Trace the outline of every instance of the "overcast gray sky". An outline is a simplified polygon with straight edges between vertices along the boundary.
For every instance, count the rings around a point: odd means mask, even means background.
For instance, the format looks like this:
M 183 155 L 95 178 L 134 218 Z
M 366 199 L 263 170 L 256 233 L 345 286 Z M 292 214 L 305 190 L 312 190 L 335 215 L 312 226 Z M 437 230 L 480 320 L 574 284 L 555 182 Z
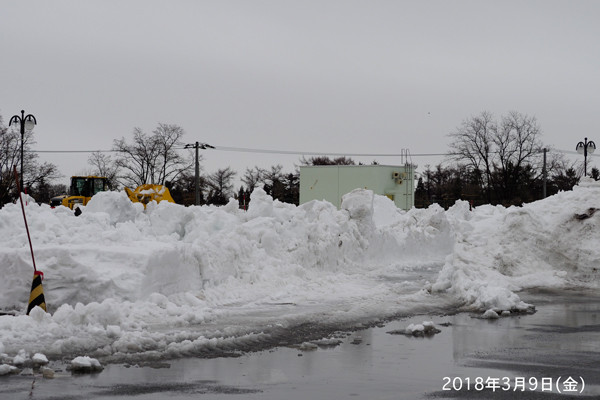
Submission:
M 536 117 L 543 130 L 543 143 L 571 152 L 584 137 L 600 141 L 597 128 L 600 105 L 600 1 L 359 1 L 349 0 L 291 1 L 155 1 L 151 0 L 87 1 L 5 1 L 0 2 L 0 111 L 5 123 L 22 109 L 37 116 L 35 150 L 109 150 L 115 138 L 131 138 L 134 126 L 150 133 L 159 122 L 178 124 L 186 131 L 185 142 L 205 142 L 213 145 L 309 152 L 362 153 L 399 153 L 406 147 L 414 154 L 447 152 L 448 134 L 466 118 L 486 110 L 498 117 L 512 110 Z M 204 169 L 207 173 L 230 165 L 241 174 L 246 167 L 280 164 L 289 172 L 301 156 L 213 151 L 204 151 Z M 56 163 L 65 177 L 86 172 L 88 154 L 40 154 L 40 160 Z M 354 157 L 358 161 L 397 164 L 400 158 Z M 419 168 L 442 161 L 442 157 L 413 157 Z

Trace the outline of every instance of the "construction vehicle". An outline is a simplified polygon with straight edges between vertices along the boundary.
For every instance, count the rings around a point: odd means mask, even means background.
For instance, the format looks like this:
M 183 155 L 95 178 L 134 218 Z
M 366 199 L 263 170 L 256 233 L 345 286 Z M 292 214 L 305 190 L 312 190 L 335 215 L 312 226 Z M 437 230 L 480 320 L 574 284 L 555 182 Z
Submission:
M 108 180 L 106 177 L 90 176 L 72 176 L 70 185 L 69 194 L 53 197 L 50 201 L 50 206 L 55 207 L 61 205 L 65 206 L 71 209 L 75 209 L 80 205 L 85 206 L 96 193 L 108 190 Z
M 134 191 L 127 187 L 123 188 L 132 202 L 139 202 L 144 204 L 144 207 L 152 200 L 156 201 L 157 203 L 164 200 L 170 202 L 174 203 L 174 201 L 170 194 L 169 189 L 165 186 L 161 185 L 149 184 L 145 184 L 138 186 Z
M 109 188 L 107 177 L 89 176 L 72 176 L 71 183 L 69 191 L 69 195 L 64 195 L 53 197 L 50 202 L 51 207 L 55 207 L 61 205 L 65 206 L 73 210 L 77 210 L 78 206 L 85 206 L 96 193 L 110 189 Z M 174 203 L 174 202 L 167 187 L 162 185 L 145 184 L 137 187 L 134 191 L 125 186 L 125 191 L 132 202 L 139 202 L 144 204 L 144 207 L 152 200 L 159 202 L 163 200 Z

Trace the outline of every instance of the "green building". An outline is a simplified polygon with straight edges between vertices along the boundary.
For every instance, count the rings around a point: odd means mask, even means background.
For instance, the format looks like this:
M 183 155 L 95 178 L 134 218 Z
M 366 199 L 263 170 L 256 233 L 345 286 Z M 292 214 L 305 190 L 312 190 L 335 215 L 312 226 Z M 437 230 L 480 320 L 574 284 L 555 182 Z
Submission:
M 326 200 L 340 208 L 342 196 L 358 188 L 362 188 L 370 190 L 376 194 L 388 196 L 400 209 L 409 210 L 414 206 L 414 166 L 408 164 L 404 166 L 374 165 L 338 165 L 316 166 L 300 166 L 300 204 L 313 200 Z

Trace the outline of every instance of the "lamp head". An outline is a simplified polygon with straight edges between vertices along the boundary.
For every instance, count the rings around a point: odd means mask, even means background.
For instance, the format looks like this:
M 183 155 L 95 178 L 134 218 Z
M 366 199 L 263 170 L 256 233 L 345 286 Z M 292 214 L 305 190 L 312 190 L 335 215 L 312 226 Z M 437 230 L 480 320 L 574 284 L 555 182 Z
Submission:
M 24 117 L 24 127 L 27 132 L 30 132 L 34 127 L 37 123 L 35 116 L 31 115 L 33 114 L 28 114 L 28 115 Z M 24 112 L 25 111 L 22 111 L 22 115 Z
M 29 117 L 25 119 L 24 123 L 24 127 L 26 132 L 30 132 L 32 131 L 36 124 L 35 120 Z

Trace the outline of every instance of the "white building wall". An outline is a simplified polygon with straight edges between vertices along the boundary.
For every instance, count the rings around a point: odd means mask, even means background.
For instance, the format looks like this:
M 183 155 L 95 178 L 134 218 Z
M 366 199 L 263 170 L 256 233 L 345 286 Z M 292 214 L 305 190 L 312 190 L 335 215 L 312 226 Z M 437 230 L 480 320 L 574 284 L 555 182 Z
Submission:
M 414 206 L 414 169 L 410 166 L 366 165 L 354 166 L 335 165 L 331 166 L 300 166 L 300 204 L 313 200 L 327 200 L 339 208 L 341 204 L 341 199 L 343 195 L 357 188 L 372 190 L 376 194 L 389 196 L 399 208 L 407 210 Z

